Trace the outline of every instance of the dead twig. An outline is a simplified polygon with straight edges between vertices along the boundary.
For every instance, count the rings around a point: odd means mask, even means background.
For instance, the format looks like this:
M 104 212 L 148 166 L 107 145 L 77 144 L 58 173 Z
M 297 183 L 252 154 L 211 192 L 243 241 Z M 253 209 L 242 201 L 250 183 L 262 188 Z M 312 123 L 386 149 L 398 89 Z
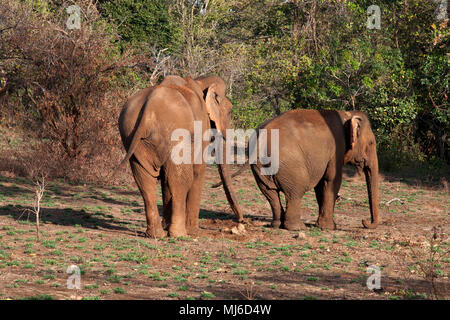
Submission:
M 432 299 L 440 299 L 440 291 L 438 288 L 437 279 L 440 277 L 437 271 L 437 267 L 441 262 L 442 258 L 446 256 L 447 252 L 443 249 L 444 237 L 446 235 L 443 230 L 442 226 L 434 226 L 432 229 L 432 233 L 427 240 L 428 247 L 424 250 L 414 249 L 412 245 L 408 246 L 411 253 L 411 258 L 416 259 L 415 263 L 418 267 L 422 277 L 428 282 L 430 289 L 430 295 Z
M 36 218 L 36 227 L 37 239 L 39 242 L 40 238 L 40 226 L 39 222 L 40 222 L 41 201 L 43 197 L 46 190 L 45 177 L 41 175 L 41 178 L 36 180 L 34 191 L 35 195 L 33 209 L 25 209 L 23 213 L 27 212 L 35 214 Z
M 254 281 L 247 283 L 244 288 L 244 290 L 242 290 L 238 289 L 239 292 L 245 299 L 250 300 L 254 300 L 256 295 L 256 291 L 254 285 Z
M 386 206 L 389 206 L 392 202 L 397 201 L 401 203 L 401 204 L 405 204 L 404 203 L 401 199 L 398 198 L 394 198 L 390 200 L 385 203 Z

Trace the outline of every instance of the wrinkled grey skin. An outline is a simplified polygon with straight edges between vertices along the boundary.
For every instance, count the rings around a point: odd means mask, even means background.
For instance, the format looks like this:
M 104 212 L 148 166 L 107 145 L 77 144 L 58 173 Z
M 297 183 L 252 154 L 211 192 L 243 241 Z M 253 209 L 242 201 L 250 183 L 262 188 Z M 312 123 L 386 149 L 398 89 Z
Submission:
M 336 225 L 333 219 L 335 200 L 341 185 L 342 177 L 342 169 L 345 163 L 350 163 L 363 170 L 366 178 L 370 208 L 371 220 L 362 220 L 364 228 L 376 228 L 380 222 L 378 180 L 378 162 L 375 138 L 366 115 L 362 112 L 355 111 L 351 112 L 326 110 L 322 111 L 298 109 L 287 112 L 263 124 L 259 127 L 267 130 L 268 144 L 272 144 L 270 130 L 279 129 L 279 169 L 276 174 L 266 176 L 261 174 L 261 163 L 252 164 L 251 168 L 260 189 L 270 203 L 273 215 L 272 227 L 281 227 L 291 230 L 298 230 L 304 228 L 305 224 L 301 220 L 301 200 L 305 192 L 314 188 L 319 208 L 318 227 L 328 229 L 335 229 Z M 280 191 L 285 194 L 287 203 L 285 211 L 280 200 Z
M 144 199 L 147 227 L 146 235 L 150 237 L 162 237 L 166 235 L 165 228 L 170 236 L 176 237 L 195 233 L 198 228 L 198 220 L 201 192 L 204 182 L 206 164 L 175 164 L 170 157 L 171 151 L 177 142 L 171 141 L 171 134 L 174 129 L 186 129 L 193 135 L 194 121 L 202 121 L 202 133 L 209 129 L 212 123 L 225 137 L 225 130 L 230 127 L 230 116 L 232 105 L 225 95 L 225 84 L 221 78 L 214 76 L 193 79 L 189 77 L 167 76 L 161 84 L 141 90 L 129 98 L 120 115 L 119 128 L 123 144 L 127 153 L 119 168 L 129 160 L 135 180 Z M 229 165 L 219 163 L 218 168 L 228 201 L 239 222 L 243 222 L 243 216 L 232 188 Z M 164 211 L 162 222 L 158 212 L 156 201 L 157 179 L 161 180 Z M 202 148 L 205 149 L 209 142 L 204 140 Z M 190 154 L 194 154 L 194 143 Z

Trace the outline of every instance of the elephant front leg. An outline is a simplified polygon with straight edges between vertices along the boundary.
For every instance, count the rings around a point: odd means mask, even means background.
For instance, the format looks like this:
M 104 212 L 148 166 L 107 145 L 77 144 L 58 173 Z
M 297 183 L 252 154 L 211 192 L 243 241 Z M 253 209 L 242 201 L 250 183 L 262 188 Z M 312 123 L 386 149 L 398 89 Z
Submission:
M 171 223 L 168 228 L 169 236 L 174 237 L 179 237 L 187 235 L 186 228 L 186 204 L 187 192 L 178 192 L 172 195 L 172 210 Z
M 287 197 L 286 211 L 284 220 L 283 225 L 285 229 L 294 231 L 301 230 L 306 228 L 305 224 L 301 220 L 301 197 L 304 195 L 297 195 L 294 197 Z
M 194 165 L 194 179 L 191 187 L 189 191 L 187 196 L 186 209 L 186 225 L 187 233 L 191 235 L 195 235 L 197 233 L 199 225 L 199 213 L 200 209 L 201 193 L 204 182 L 204 178 L 206 167 L 205 165 L 201 165 L 197 167 L 197 169 Z
M 151 176 L 139 163 L 135 161 L 131 161 L 131 166 L 134 177 L 143 198 L 144 202 L 147 225 L 146 236 L 153 238 L 160 238 L 166 236 L 166 233 L 163 229 L 161 223 L 161 219 L 158 211 L 156 197 L 156 191 L 157 179 Z
M 338 182 L 340 186 L 340 181 L 328 181 L 323 178 L 315 188 L 316 198 L 318 203 L 319 209 L 319 216 L 316 224 L 318 228 L 325 229 L 329 229 L 333 230 L 336 229 L 336 225 L 334 221 L 333 217 L 335 202 L 339 187 L 335 187 Z
M 197 233 L 199 225 L 200 198 L 201 190 L 193 190 L 191 189 L 188 194 L 187 198 L 186 207 L 186 229 L 188 234 L 193 235 Z

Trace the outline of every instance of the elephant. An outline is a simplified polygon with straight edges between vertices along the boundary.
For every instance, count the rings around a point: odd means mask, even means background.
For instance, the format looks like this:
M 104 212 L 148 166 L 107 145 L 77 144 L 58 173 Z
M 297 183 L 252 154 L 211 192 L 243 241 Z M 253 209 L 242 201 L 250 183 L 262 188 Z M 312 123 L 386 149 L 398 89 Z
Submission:
M 300 230 L 306 226 L 301 220 L 301 200 L 306 191 L 314 189 L 319 209 L 319 215 L 315 225 L 322 229 L 337 229 L 333 218 L 334 206 L 341 184 L 343 166 L 348 163 L 353 164 L 364 172 L 366 180 L 370 209 L 371 221 L 361 220 L 364 228 L 375 228 L 380 224 L 379 201 L 379 184 L 378 161 L 375 138 L 367 115 L 360 111 L 347 111 L 296 109 L 284 113 L 262 124 L 259 129 L 267 129 L 267 148 L 278 142 L 279 163 L 278 172 L 267 175 L 262 174 L 263 165 L 259 159 L 250 165 L 251 169 L 259 188 L 270 203 L 273 216 L 272 227 L 277 228 L 284 228 L 288 230 Z M 270 131 L 278 129 L 278 141 L 272 141 Z M 280 201 L 280 192 L 284 193 L 286 200 L 286 211 Z M 257 134 L 257 139 L 261 141 L 261 134 Z
M 127 153 L 117 168 L 115 173 L 129 160 L 135 181 L 144 200 L 147 228 L 145 234 L 149 237 L 162 237 L 166 236 L 177 237 L 196 233 L 198 229 L 201 192 L 204 182 L 206 164 L 205 160 L 176 163 L 171 156 L 175 143 L 172 139 L 172 133 L 177 129 L 187 130 L 190 134 L 194 134 L 194 121 L 200 121 L 202 133 L 210 129 L 216 129 L 224 140 L 226 139 L 226 129 L 230 127 L 230 121 L 232 105 L 225 95 L 226 89 L 225 82 L 218 76 L 201 77 L 194 79 L 190 77 L 183 78 L 178 76 L 169 75 L 158 85 L 146 88 L 136 93 L 128 99 L 120 114 L 118 125 L 122 141 Z M 239 223 L 243 221 L 243 215 L 232 186 L 229 165 L 224 161 L 217 164 L 227 199 Z M 156 202 L 157 180 L 160 180 L 163 204 L 163 218 L 161 221 Z M 202 149 L 206 148 L 210 142 L 202 140 Z M 195 154 L 194 145 L 190 150 Z

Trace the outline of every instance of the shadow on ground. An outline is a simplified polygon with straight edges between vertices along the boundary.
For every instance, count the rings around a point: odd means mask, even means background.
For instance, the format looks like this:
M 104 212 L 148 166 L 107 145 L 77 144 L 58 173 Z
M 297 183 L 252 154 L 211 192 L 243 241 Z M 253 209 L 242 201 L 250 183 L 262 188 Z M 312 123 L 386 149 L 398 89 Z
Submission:
M 47 208 L 41 208 L 40 219 L 41 223 L 48 223 L 65 226 L 73 226 L 78 225 L 85 228 L 96 229 L 103 229 L 121 231 L 135 231 L 131 228 L 127 228 L 119 225 L 120 224 L 132 224 L 128 222 L 120 222 L 116 221 L 112 218 L 104 218 L 96 214 L 92 214 L 87 212 L 82 209 L 76 210 L 69 208 L 62 209 L 56 208 Z M 29 221 L 34 222 L 35 218 L 32 212 L 33 208 L 29 206 L 16 206 L 8 205 L 0 207 L 0 215 L 9 216 L 14 220 Z
M 203 284 L 189 283 L 189 290 L 197 292 L 200 299 L 205 291 L 212 293 L 215 299 L 265 300 L 279 299 L 288 300 L 317 299 L 321 300 L 326 299 L 340 300 L 354 299 L 361 295 L 362 291 L 370 292 L 366 285 L 367 277 L 364 273 L 360 274 L 349 274 L 314 272 L 296 272 L 290 271 L 281 273 L 277 272 L 270 275 L 265 274 L 250 276 L 244 280 L 232 283 L 228 282 L 218 283 L 213 287 L 205 288 Z M 432 292 L 431 283 L 425 280 L 408 280 L 406 284 L 402 277 L 382 275 L 381 289 L 375 289 L 369 299 L 386 299 L 386 295 L 398 299 L 427 299 Z M 438 297 L 448 289 L 445 282 L 441 281 L 436 284 Z M 148 292 L 144 293 L 137 292 L 129 295 L 131 299 L 148 299 Z M 134 282 L 135 287 L 141 287 L 149 286 L 148 280 L 143 281 L 139 280 Z M 165 287 L 178 287 L 179 283 L 166 280 Z M 405 284 L 409 287 L 414 288 L 414 291 L 404 290 Z
M 70 208 L 53 208 L 41 207 L 40 218 L 41 223 L 47 223 L 64 226 L 78 226 L 90 229 L 106 229 L 104 230 L 123 232 L 124 234 L 135 235 L 145 237 L 144 231 L 141 226 L 136 226 L 133 222 L 117 219 L 112 216 L 100 212 L 94 213 L 89 213 L 82 209 L 77 210 Z M 9 216 L 15 220 L 35 222 L 35 218 L 32 206 L 10 205 L 0 206 L 0 216 Z M 208 219 L 233 220 L 234 216 L 226 213 L 207 210 L 201 210 L 199 219 Z M 145 217 L 144 212 L 137 213 L 144 221 Z M 161 216 L 163 211 L 162 206 L 158 206 L 158 210 Z

